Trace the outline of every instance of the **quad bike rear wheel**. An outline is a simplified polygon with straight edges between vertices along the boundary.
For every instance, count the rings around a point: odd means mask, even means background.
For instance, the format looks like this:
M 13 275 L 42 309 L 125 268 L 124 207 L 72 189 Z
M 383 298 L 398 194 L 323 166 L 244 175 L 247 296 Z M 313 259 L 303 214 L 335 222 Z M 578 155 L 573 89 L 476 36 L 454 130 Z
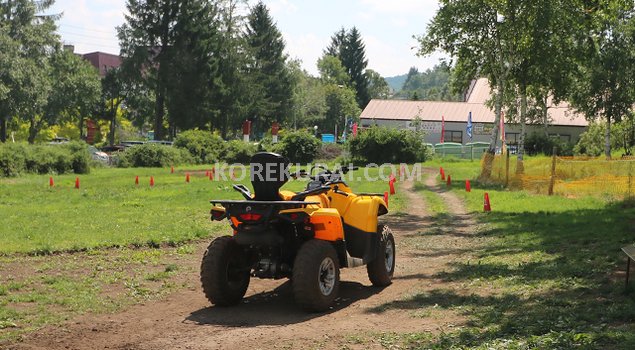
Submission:
M 378 230 L 380 242 L 379 247 L 379 251 L 375 259 L 368 264 L 367 267 L 368 277 L 374 286 L 383 287 L 387 286 L 391 284 L 395 266 L 395 258 L 396 254 L 394 237 L 393 237 L 391 229 L 385 225 L 378 225 Z
M 244 252 L 231 236 L 223 236 L 215 239 L 211 242 L 206 251 L 202 260 L 200 277 L 204 293 L 210 302 L 218 306 L 228 306 L 238 304 L 242 299 L 246 292 L 250 278 L 250 269 L 246 267 Z
M 339 261 L 335 250 L 331 243 L 319 240 L 311 240 L 304 243 L 299 250 L 295 259 L 292 276 L 293 282 L 293 290 L 296 302 L 303 308 L 309 311 L 316 312 L 326 311 L 333 303 L 337 297 L 339 292 L 340 276 L 340 271 Z

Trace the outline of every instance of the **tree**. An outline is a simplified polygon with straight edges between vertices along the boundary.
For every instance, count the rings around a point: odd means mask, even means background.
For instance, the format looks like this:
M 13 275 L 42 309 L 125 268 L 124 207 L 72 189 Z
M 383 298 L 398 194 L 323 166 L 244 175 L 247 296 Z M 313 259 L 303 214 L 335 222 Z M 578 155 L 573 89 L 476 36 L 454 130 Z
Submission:
M 170 62 L 175 57 L 174 46 L 175 48 L 176 29 L 183 0 L 174 1 L 168 0 L 147 1 L 143 0 L 127 0 L 126 7 L 125 23 L 117 28 L 123 59 L 124 71 L 133 79 L 142 81 L 154 91 L 155 99 L 154 128 L 154 140 L 162 140 L 166 135 L 164 124 L 167 90 L 170 74 Z
M 98 71 L 88 62 L 71 52 L 63 49 L 59 49 L 51 56 L 50 65 L 49 80 L 51 84 L 51 90 L 48 94 L 46 103 L 41 114 L 32 116 L 29 135 L 29 142 L 33 143 L 37 134 L 43 127 L 65 121 L 76 122 L 80 131 L 80 137 L 84 136 L 83 131 L 84 119 L 94 113 L 100 101 L 101 85 Z
M 324 88 L 325 93 L 326 109 L 325 118 L 319 125 L 321 130 L 335 130 L 335 126 L 339 132 L 343 131 L 345 126 L 345 119 L 349 117 L 356 118 L 361 112 L 361 111 L 357 104 L 355 97 L 355 90 L 345 86 L 340 86 L 333 84 L 327 84 Z
M 315 125 L 319 122 L 324 119 L 326 107 L 324 87 L 320 79 L 312 76 L 307 72 L 301 68 L 301 63 L 297 60 L 291 60 L 288 64 L 288 68 L 294 87 L 292 100 L 293 104 L 292 111 L 292 117 L 288 122 L 292 125 L 294 129 Z
M 377 72 L 371 69 L 367 69 L 365 73 L 367 77 L 366 78 L 369 83 L 368 92 L 369 90 L 369 97 L 372 99 L 388 99 L 390 96 L 390 89 L 385 79 Z
M 501 1 L 495 2 L 484 0 L 466 1 L 440 0 L 440 8 L 428 26 L 427 35 L 419 37 L 421 45 L 420 54 L 425 55 L 440 49 L 447 53 L 455 60 L 455 86 L 466 89 L 470 81 L 480 76 L 486 76 L 494 88 L 492 98 L 494 106 L 495 118 L 491 135 L 490 142 L 481 177 L 489 178 L 496 147 L 503 101 L 503 95 L 508 86 L 514 61 L 514 52 L 507 37 L 514 31 L 514 20 L 517 9 L 513 4 Z
M 14 116 L 32 122 L 41 117 L 51 86 L 49 78 L 50 66 L 50 54 L 60 47 L 59 37 L 55 33 L 56 27 L 54 22 L 59 17 L 55 15 L 39 15 L 54 4 L 52 0 L 43 1 L 15 0 L 0 3 L 0 41 L 3 45 L 0 55 L 0 61 L 4 61 L 0 68 L 0 139 L 6 140 L 7 120 Z
M 117 125 L 117 116 L 121 105 L 124 101 L 126 97 L 126 91 L 124 86 L 123 77 L 119 68 L 115 68 L 107 71 L 106 74 L 101 81 L 101 101 L 104 119 L 109 120 L 109 132 L 108 137 L 109 145 L 112 146 L 115 144 L 115 136 Z
M 351 30 L 347 31 L 343 28 L 331 37 L 331 42 L 325 51 L 323 56 L 330 56 L 337 57 L 345 69 L 350 81 L 350 86 L 354 88 L 356 92 L 356 99 L 360 108 L 364 108 L 370 100 L 368 88 L 368 77 L 365 73 L 368 62 L 365 56 L 365 46 L 362 41 L 361 35 L 355 26 Z
M 319 59 L 317 63 L 318 70 L 320 74 L 321 80 L 326 84 L 333 84 L 343 86 L 350 86 L 351 83 L 350 78 L 342 64 L 339 58 L 335 56 L 325 55 Z
M 431 69 L 429 69 L 424 72 L 420 72 L 414 67 L 410 68 L 402 87 L 402 88 L 395 96 L 402 98 L 411 98 L 416 93 L 418 99 L 433 101 L 461 101 L 461 94 L 452 91 L 451 84 L 451 68 L 444 61 L 439 64 L 435 66 Z
M 635 30 L 635 10 L 631 1 L 620 0 L 607 3 L 599 3 L 587 10 L 586 20 L 583 24 L 587 36 L 582 38 L 580 43 L 584 50 L 583 54 L 578 57 L 579 68 L 575 75 L 575 81 L 571 97 L 571 101 L 574 107 L 584 114 L 588 120 L 604 119 L 606 123 L 605 134 L 605 155 L 609 160 L 611 156 L 611 126 L 613 122 L 618 122 L 630 111 L 635 103 Z
M 272 19 L 267 8 L 263 3 L 259 2 L 252 8 L 248 18 L 246 33 L 247 52 L 249 56 L 248 63 L 248 72 L 250 91 L 252 95 L 250 113 L 266 128 L 274 121 L 283 121 L 291 112 L 292 105 L 291 100 L 293 88 L 291 79 L 286 64 L 287 57 L 284 52 L 285 44 L 281 34 Z

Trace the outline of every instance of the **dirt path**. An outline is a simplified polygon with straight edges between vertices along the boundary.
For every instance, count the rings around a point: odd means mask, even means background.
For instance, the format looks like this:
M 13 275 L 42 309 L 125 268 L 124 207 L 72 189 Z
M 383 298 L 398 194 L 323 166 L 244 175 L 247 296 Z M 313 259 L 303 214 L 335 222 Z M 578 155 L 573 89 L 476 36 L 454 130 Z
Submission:
M 342 270 L 341 296 L 333 310 L 320 314 L 308 314 L 299 309 L 294 303 L 289 282 L 253 279 L 243 304 L 232 308 L 211 307 L 200 289 L 197 272 L 187 275 L 188 289 L 169 296 L 163 300 L 145 303 L 116 314 L 82 316 L 61 326 L 45 328 L 24 338 L 20 344 L 9 345 L 9 349 L 242 349 L 349 348 L 353 349 L 382 348 L 381 343 L 358 341 L 357 335 L 367 336 L 387 332 L 440 332 L 449 330 L 465 321 L 464 317 L 449 311 L 430 317 L 418 315 L 415 307 L 412 312 L 390 307 L 416 293 L 443 287 L 443 282 L 435 276 L 469 253 L 469 236 L 474 224 L 460 200 L 435 185 L 434 173 L 426 171 L 425 185 L 440 195 L 446 203 L 452 219 L 451 227 L 445 228 L 442 235 L 430 234 L 436 227 L 421 195 L 416 194 L 412 182 L 403 183 L 398 190 L 406 191 L 409 200 L 408 215 L 390 215 L 383 220 L 392 227 L 397 243 L 397 265 L 394 283 L 389 287 L 381 289 L 371 287 L 364 268 Z M 201 256 L 207 244 L 198 245 Z

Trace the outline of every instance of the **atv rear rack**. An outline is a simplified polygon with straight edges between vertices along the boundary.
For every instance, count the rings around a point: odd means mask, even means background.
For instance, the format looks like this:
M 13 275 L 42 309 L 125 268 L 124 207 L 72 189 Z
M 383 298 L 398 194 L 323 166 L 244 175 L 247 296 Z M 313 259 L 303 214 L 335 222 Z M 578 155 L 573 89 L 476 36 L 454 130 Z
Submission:
M 280 207 L 285 208 L 285 207 L 292 208 L 304 207 L 308 205 L 321 204 L 318 202 L 294 201 L 265 201 L 243 200 L 210 200 L 210 203 L 225 206 L 245 205 L 262 206 L 276 206 Z

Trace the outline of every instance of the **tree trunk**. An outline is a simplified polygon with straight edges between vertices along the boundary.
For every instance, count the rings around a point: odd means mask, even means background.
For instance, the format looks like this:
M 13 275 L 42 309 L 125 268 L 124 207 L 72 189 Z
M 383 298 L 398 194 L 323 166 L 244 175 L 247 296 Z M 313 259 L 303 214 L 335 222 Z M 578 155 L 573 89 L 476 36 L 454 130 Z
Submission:
M 79 116 L 79 121 L 78 125 L 80 138 L 81 140 L 85 140 L 86 138 L 84 132 L 84 120 L 83 116 Z
M 165 98 L 163 89 L 159 88 L 157 92 L 156 103 L 155 108 L 154 135 L 154 140 L 163 140 L 164 136 L 163 122 L 165 113 L 164 107 L 165 103 Z
M 548 130 L 549 123 L 548 114 L 548 109 L 547 102 L 548 96 L 545 96 L 543 101 L 540 102 L 542 102 L 543 126 L 544 133 L 546 137 L 549 137 Z
M 3 116 L 1 116 L 0 119 L 0 142 L 5 143 L 7 138 L 7 117 Z
M 525 144 L 526 125 L 527 111 L 527 93 L 526 85 L 522 84 L 520 87 L 520 132 L 517 153 L 517 161 L 516 174 L 524 174 L 524 167 L 523 160 L 524 162 Z
M 607 160 L 611 160 L 611 142 L 610 138 L 611 122 L 611 118 L 608 114 L 606 117 L 607 123 L 605 133 L 605 155 Z
M 111 116 L 110 121 L 109 140 L 109 144 L 110 146 L 114 146 L 115 140 L 116 126 L 116 122 L 117 108 L 114 107 L 114 103 L 111 99 L 111 110 L 110 112 Z
M 498 137 L 500 120 L 501 116 L 503 99 L 503 91 L 504 85 L 503 81 L 499 78 L 495 100 L 495 118 L 491 136 L 490 140 L 490 144 L 487 152 L 485 155 L 479 180 L 484 181 L 488 180 L 490 178 L 494 159 L 496 151 L 496 146 Z
M 35 118 L 36 117 L 32 117 L 31 119 L 30 117 L 29 128 L 28 143 L 30 144 L 34 144 L 38 131 L 38 124 Z

